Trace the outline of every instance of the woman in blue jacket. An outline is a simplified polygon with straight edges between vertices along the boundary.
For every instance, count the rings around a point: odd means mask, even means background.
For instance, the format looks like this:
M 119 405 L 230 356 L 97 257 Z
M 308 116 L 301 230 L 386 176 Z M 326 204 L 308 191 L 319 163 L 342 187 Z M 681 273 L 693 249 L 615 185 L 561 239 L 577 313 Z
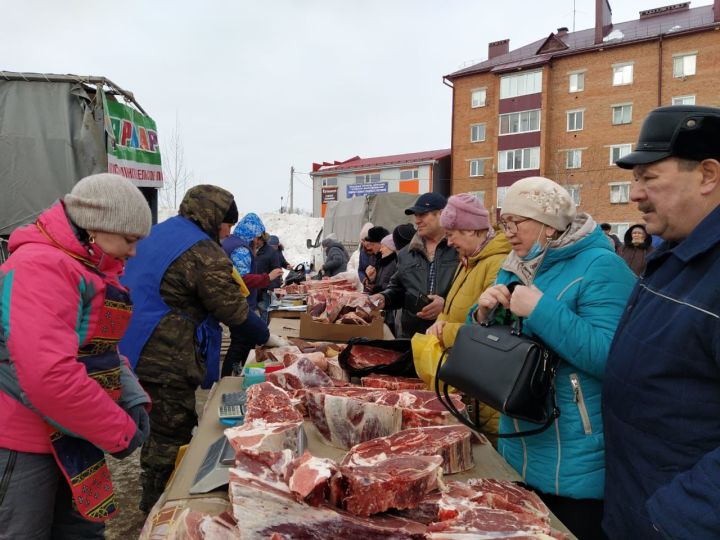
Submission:
M 508 189 L 502 209 L 501 222 L 512 248 L 497 277 L 496 284 L 483 292 L 472 315 L 476 322 L 485 320 L 491 310 L 499 303 L 524 320 L 523 333 L 540 339 L 561 357 L 555 383 L 560 416 L 549 429 L 537 435 L 500 440 L 498 449 L 503 456 L 540 495 L 553 512 L 581 539 L 604 538 L 600 525 L 604 484 L 604 444 L 600 402 L 602 381 L 609 349 L 615 330 L 636 278 L 620 257 L 615 254 L 602 231 L 588 214 L 576 214 L 575 204 L 566 190 L 548 178 L 530 177 L 517 182 Z M 539 427 L 535 424 L 501 416 L 500 433 L 527 431 Z M 506 285 L 513 282 L 520 282 L 511 295 Z

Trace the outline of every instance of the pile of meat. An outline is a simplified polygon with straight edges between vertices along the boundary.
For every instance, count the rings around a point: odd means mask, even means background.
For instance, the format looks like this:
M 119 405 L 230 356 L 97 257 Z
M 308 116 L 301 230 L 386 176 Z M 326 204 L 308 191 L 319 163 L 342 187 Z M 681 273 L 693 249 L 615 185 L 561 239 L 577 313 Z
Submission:
M 356 285 L 351 281 L 343 278 L 335 277 L 330 278 L 325 278 L 321 280 L 309 280 L 296 284 L 274 289 L 275 294 L 279 297 L 291 294 L 307 294 L 312 291 L 325 290 L 332 288 L 336 290 L 356 290 Z
M 375 306 L 371 303 L 367 294 L 332 285 L 326 288 L 316 288 L 309 290 L 307 300 L 308 310 L 315 322 L 329 323 L 369 325 L 379 313 Z
M 450 480 L 447 476 L 473 469 L 472 442 L 488 443 L 449 416 L 432 393 L 418 388 L 419 380 L 385 376 L 367 376 L 360 387 L 330 375 L 327 366 L 337 352 L 323 344 L 295 343 L 296 351 L 266 351 L 275 358 L 281 357 L 288 367 L 267 375 L 267 381 L 248 388 L 245 424 L 224 431 L 237 455 L 229 474 L 229 494 L 233 512 L 213 517 L 185 509 L 177 526 L 177 538 L 290 540 L 351 538 L 434 539 L 491 538 L 560 539 L 565 537 L 550 527 L 549 511 L 536 495 L 510 482 L 480 479 L 463 482 Z M 349 449 L 340 462 L 316 456 L 305 450 L 304 412 L 328 443 Z M 459 398 L 455 404 L 462 409 Z

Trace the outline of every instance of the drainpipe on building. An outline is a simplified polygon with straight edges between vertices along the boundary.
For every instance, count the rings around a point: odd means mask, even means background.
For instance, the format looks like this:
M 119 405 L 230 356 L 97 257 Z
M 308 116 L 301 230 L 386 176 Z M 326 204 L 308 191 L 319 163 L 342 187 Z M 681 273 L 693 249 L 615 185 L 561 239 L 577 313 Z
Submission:
M 454 88 L 453 84 L 446 79 L 446 77 L 443 77 L 442 82 L 452 90 L 451 119 L 451 154 L 450 159 L 449 184 L 449 194 L 453 194 L 453 163 L 454 141 L 454 131 L 455 109 L 455 95 Z M 429 189 L 432 191 L 432 181 Z
M 662 106 L 662 75 L 663 53 L 663 36 L 664 35 L 660 34 L 658 42 L 659 45 L 658 50 L 658 54 L 659 58 L 658 63 L 658 96 L 657 105 L 658 107 Z

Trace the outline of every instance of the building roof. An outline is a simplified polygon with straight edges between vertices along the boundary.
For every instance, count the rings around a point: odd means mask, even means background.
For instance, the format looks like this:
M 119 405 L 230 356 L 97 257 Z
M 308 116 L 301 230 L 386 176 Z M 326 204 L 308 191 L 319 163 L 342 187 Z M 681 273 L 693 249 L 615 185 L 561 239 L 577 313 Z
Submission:
M 595 43 L 595 28 L 586 29 L 562 34 L 554 34 L 554 41 L 561 40 L 568 48 L 548 51 L 543 47 L 550 38 L 546 37 L 519 48 L 485 61 L 449 74 L 445 78 L 452 80 L 476 73 L 489 72 L 499 73 L 544 64 L 554 57 L 570 55 L 597 49 L 656 39 L 661 35 L 672 35 L 693 32 L 720 24 L 714 21 L 713 5 L 664 12 L 621 23 L 613 23 L 610 31 L 599 45 Z
M 367 158 L 361 158 L 357 156 L 343 162 L 339 162 L 318 164 L 313 164 L 313 174 L 332 174 L 345 171 L 360 169 L 382 168 L 390 166 L 404 166 L 434 161 L 451 156 L 451 149 L 436 150 Z

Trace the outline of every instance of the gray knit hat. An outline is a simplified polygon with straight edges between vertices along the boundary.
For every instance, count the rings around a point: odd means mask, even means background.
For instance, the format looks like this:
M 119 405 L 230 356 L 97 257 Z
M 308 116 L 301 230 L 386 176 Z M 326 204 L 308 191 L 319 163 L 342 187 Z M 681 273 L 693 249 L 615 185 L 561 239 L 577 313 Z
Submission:
M 107 173 L 102 173 L 89 176 L 80 180 L 64 198 L 66 212 L 73 222 L 83 229 L 141 237 L 145 237 L 149 234 L 152 223 L 151 210 L 142 192 L 127 179 L 119 175 Z
M 505 214 L 511 214 L 532 219 L 547 225 L 559 231 L 564 231 L 574 219 L 576 214 L 576 207 L 572 198 L 567 190 L 550 179 L 542 177 L 527 177 L 512 184 L 506 193 L 501 212 Z

